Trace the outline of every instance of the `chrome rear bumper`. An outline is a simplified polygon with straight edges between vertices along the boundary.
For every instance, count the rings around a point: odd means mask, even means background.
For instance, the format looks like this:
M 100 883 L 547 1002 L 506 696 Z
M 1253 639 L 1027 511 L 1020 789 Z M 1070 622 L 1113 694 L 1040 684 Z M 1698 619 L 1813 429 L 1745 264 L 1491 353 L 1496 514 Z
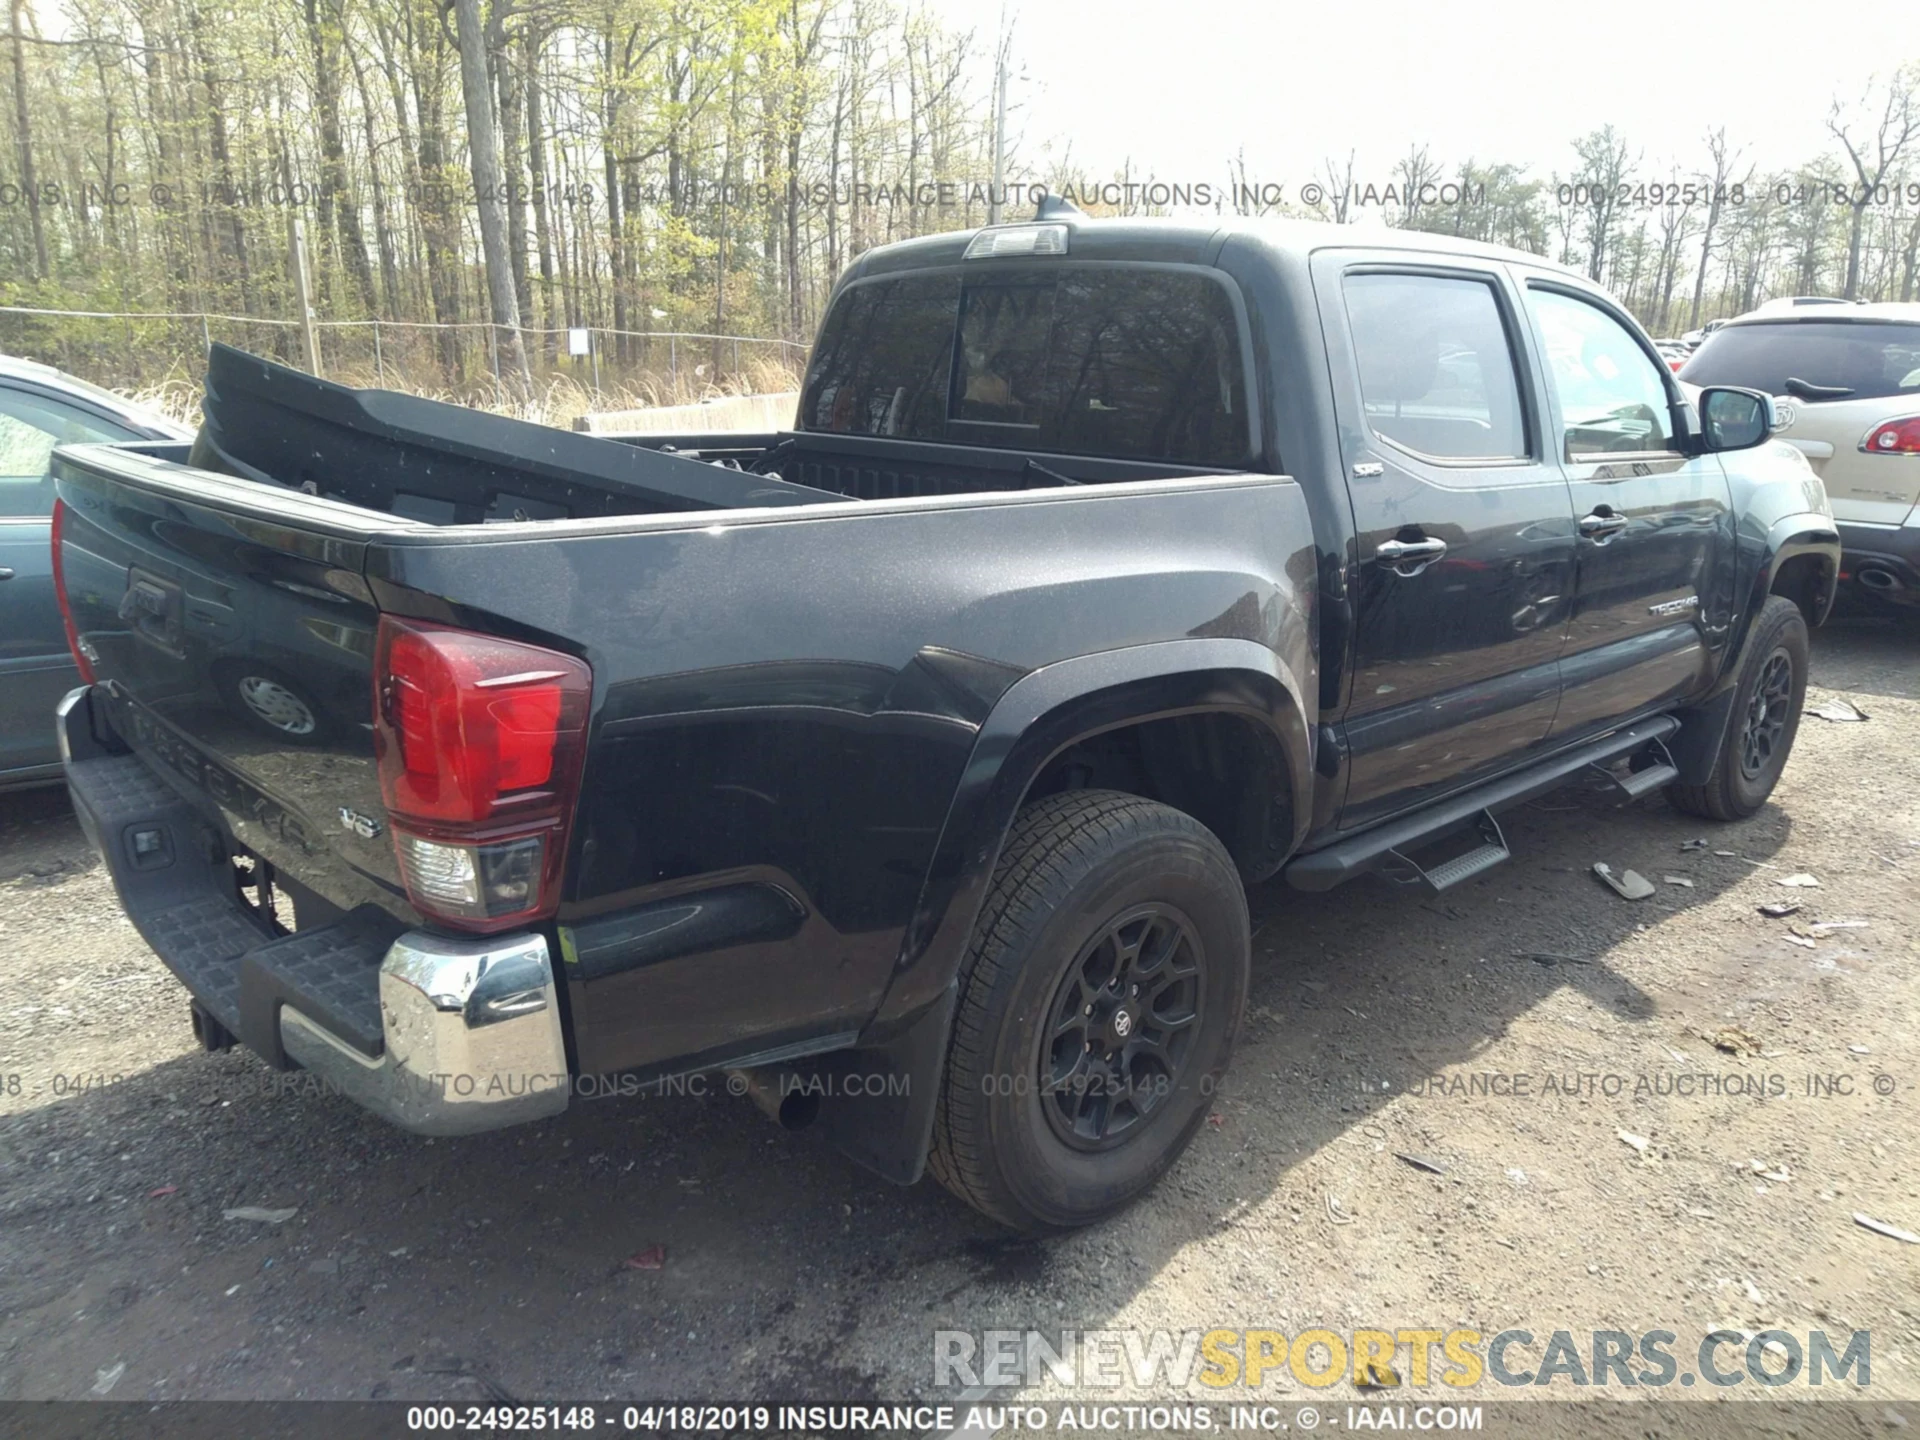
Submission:
M 366 1108 L 407 1130 L 428 1135 L 469 1134 L 551 1116 L 567 1108 L 570 1086 L 551 959 L 546 939 L 538 934 L 459 939 L 412 931 L 395 940 L 379 969 L 379 1000 L 385 1043 L 381 1058 L 370 1059 L 290 1004 L 279 1011 L 280 1041 L 288 1057 Z

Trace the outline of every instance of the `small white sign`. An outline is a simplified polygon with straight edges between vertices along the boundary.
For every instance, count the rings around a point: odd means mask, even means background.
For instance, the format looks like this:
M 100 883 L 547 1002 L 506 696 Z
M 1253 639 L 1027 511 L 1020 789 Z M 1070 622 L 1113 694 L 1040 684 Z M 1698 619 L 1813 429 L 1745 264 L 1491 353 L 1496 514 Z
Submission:
M 568 333 L 568 354 L 575 357 L 591 355 L 591 331 L 587 328 L 569 328 Z

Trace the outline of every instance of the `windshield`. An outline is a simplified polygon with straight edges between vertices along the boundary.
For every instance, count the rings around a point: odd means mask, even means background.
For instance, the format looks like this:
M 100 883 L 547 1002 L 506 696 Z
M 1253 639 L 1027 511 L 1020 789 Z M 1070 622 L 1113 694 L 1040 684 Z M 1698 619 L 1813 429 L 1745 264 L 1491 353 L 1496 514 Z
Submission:
M 1772 395 L 1788 395 L 1788 379 L 1841 393 L 1799 397 L 1838 400 L 1920 396 L 1920 325 L 1893 321 L 1794 321 L 1727 325 L 1710 337 L 1679 373 L 1682 380 L 1699 386 L 1728 385 L 1757 389 Z
M 1050 265 L 911 275 L 856 284 L 839 297 L 823 325 L 801 402 L 801 424 L 806 430 L 1207 466 L 1239 466 L 1251 458 L 1240 324 L 1224 284 L 1206 274 L 1153 268 Z

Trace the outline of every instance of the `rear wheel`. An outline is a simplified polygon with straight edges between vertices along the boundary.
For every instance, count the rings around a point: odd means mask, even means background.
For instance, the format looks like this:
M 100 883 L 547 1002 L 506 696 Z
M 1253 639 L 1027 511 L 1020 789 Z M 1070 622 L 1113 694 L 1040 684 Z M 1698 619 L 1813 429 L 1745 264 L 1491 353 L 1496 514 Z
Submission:
M 1810 640 L 1804 616 L 1792 600 L 1776 596 L 1769 598 L 1757 616 L 1742 665 L 1713 777 L 1705 786 L 1672 785 L 1665 790 L 1671 804 L 1682 812 L 1719 820 L 1740 820 L 1759 812 L 1770 796 L 1789 757 L 1802 711 L 1810 657 Z
M 1246 1008 L 1249 932 L 1244 894 L 1234 864 L 1216 837 L 1190 815 L 1120 791 L 1076 791 L 1043 799 L 1021 812 L 1006 845 L 962 971 L 958 1006 L 936 1121 L 930 1168 L 948 1189 L 994 1219 L 1027 1232 L 1085 1225 L 1122 1207 L 1149 1188 L 1184 1150 L 1209 1108 Z

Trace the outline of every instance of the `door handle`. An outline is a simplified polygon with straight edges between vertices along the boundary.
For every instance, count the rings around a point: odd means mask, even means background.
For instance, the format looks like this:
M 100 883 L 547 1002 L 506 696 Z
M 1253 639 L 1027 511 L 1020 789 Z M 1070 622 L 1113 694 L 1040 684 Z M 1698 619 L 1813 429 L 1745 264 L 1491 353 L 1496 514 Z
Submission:
M 0 567 L 0 581 L 5 581 L 13 579 L 15 575 L 14 569 L 10 567 Z
M 1629 517 L 1612 513 L 1602 513 L 1597 511 L 1579 519 L 1579 529 L 1581 534 L 1589 537 L 1610 535 L 1627 528 L 1630 523 Z
M 1388 540 L 1378 545 L 1374 556 L 1384 563 L 1395 566 L 1412 562 L 1424 563 L 1443 557 L 1447 550 L 1447 543 L 1442 539 L 1425 538 L 1415 541 Z

